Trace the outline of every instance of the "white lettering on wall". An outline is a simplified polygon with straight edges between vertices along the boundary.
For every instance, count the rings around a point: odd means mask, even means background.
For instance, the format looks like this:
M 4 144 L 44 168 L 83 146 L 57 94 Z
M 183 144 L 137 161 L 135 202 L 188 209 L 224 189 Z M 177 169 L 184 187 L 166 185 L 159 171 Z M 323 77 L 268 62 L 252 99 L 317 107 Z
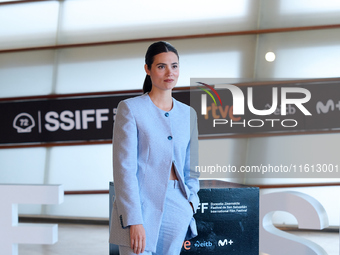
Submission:
M 260 251 L 267 254 L 284 255 L 290 254 L 317 255 L 327 255 L 326 251 L 320 246 L 313 242 L 277 229 L 272 222 L 272 216 L 277 211 L 284 211 L 292 214 L 298 220 L 298 228 L 320 230 L 329 226 L 327 213 L 321 204 L 314 198 L 306 194 L 299 192 L 291 192 L 278 192 L 262 195 L 260 199 L 260 222 L 263 222 L 260 225 Z
M 0 187 L 0 202 L 1 206 L 0 215 L 0 239 L 1 255 L 18 255 L 18 243 L 33 244 L 53 244 L 57 242 L 58 238 L 58 225 L 54 224 L 18 224 L 18 204 L 59 204 L 63 202 L 64 192 L 61 185 L 20 185 L 2 184 Z

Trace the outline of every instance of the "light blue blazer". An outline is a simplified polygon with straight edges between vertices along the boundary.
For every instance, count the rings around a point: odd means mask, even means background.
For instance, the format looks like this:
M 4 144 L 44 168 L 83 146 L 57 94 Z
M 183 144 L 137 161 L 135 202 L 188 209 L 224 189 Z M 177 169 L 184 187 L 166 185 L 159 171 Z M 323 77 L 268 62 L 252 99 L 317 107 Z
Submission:
M 147 93 L 143 95 L 121 101 L 118 106 L 113 133 L 113 169 L 115 196 L 111 218 L 110 235 L 110 243 L 121 245 L 130 246 L 129 230 L 128 226 L 136 224 L 143 224 L 146 232 L 146 250 L 155 252 L 163 211 L 168 181 L 172 164 L 174 164 L 180 187 L 188 202 L 192 202 L 195 212 L 200 201 L 197 194 L 199 188 L 198 173 L 195 172 L 195 167 L 198 163 L 198 143 L 197 116 L 195 110 L 173 98 L 173 108 L 167 112 L 160 109 L 154 105 Z M 186 238 L 194 238 L 197 234 L 196 223 L 193 217 Z M 174 217 L 181 217 L 179 214 Z

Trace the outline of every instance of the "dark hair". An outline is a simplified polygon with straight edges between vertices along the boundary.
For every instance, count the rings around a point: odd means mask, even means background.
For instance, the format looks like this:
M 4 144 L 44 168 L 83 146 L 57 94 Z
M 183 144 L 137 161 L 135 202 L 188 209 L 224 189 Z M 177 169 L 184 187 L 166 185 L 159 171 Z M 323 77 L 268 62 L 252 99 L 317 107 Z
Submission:
M 149 46 L 145 56 L 145 65 L 146 63 L 148 69 L 150 70 L 154 60 L 154 56 L 161 53 L 168 52 L 172 52 L 176 54 L 179 60 L 179 56 L 177 51 L 170 43 L 163 41 L 159 41 L 154 43 Z M 151 79 L 149 75 L 146 75 L 143 86 L 143 93 L 146 93 L 151 91 L 152 85 Z

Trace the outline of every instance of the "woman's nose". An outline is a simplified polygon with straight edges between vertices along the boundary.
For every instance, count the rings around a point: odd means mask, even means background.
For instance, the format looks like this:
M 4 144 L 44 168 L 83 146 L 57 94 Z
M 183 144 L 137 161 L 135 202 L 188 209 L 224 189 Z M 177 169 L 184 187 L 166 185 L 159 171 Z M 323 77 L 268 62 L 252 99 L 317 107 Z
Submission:
M 172 75 L 172 69 L 168 67 L 167 66 L 166 73 L 168 76 Z

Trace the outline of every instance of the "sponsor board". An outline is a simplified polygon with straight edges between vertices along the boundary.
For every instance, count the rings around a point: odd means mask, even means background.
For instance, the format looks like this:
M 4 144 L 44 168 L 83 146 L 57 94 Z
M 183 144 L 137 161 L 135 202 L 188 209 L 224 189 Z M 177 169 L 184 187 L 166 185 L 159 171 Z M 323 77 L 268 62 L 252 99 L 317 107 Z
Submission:
M 227 84 L 225 79 L 205 79 L 205 83 L 193 78 L 190 90 L 175 90 L 172 96 L 180 101 L 193 107 L 197 112 L 199 131 L 199 136 L 223 136 L 269 134 L 315 132 L 336 131 L 340 130 L 340 86 L 339 82 L 300 83 L 288 82 L 284 84 L 273 84 L 239 85 Z M 119 101 L 132 97 L 140 95 L 135 93 L 129 94 L 117 94 L 97 96 L 72 96 L 54 99 L 10 100 L 0 102 L 1 131 L 0 136 L 0 145 L 36 144 L 69 142 L 110 141 L 112 136 L 113 123 Z
M 200 202 L 199 208 L 194 216 L 197 222 L 198 234 L 196 238 L 190 240 L 186 240 L 183 245 L 181 254 L 212 254 L 216 255 L 223 254 L 259 254 L 259 189 L 254 187 L 250 187 L 242 185 L 219 181 L 214 181 L 204 180 L 200 182 L 201 188 L 199 192 Z
M 340 86 L 339 82 L 299 83 L 290 82 L 277 84 L 236 85 L 228 84 L 228 80 L 215 78 L 205 79 L 204 83 L 199 79 L 191 78 L 191 86 L 190 101 L 192 106 L 196 109 L 198 117 L 199 131 L 199 135 L 224 135 L 247 134 L 270 133 L 281 134 L 279 133 L 312 132 L 331 130 L 334 131 L 340 129 Z
M 123 94 L 125 95 L 114 94 L 114 95 L 78 97 L 69 97 L 57 99 L 47 99 L 0 102 L 1 129 L 0 136 L 0 145 L 8 145 L 46 143 L 101 141 L 111 141 L 112 137 L 113 124 L 117 110 L 118 103 L 122 100 L 140 95 L 141 94 Z M 189 91 L 178 93 L 173 93 L 173 97 L 189 105 Z

